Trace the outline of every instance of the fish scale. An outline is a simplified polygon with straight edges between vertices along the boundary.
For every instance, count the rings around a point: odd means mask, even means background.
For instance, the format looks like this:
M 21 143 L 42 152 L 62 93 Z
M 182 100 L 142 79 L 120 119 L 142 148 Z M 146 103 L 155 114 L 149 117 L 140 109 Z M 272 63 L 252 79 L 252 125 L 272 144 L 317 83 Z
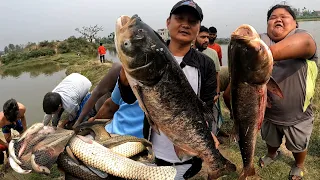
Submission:
M 114 153 L 109 149 L 94 141 L 92 141 L 92 144 L 86 142 L 79 138 L 80 137 L 75 136 L 69 141 L 70 147 L 75 156 L 87 165 L 108 173 L 118 177 L 129 179 L 150 180 L 150 179 L 157 180 L 168 180 L 173 179 L 176 175 L 176 169 L 173 167 L 169 167 L 161 166 L 163 167 L 152 166 L 148 166 L 143 164 Z
M 57 161 L 58 167 L 62 169 L 67 173 L 71 174 L 73 176 L 80 178 L 84 180 L 100 180 L 101 178 L 99 177 L 90 170 L 84 165 L 75 163 L 67 154 L 68 153 L 64 152 L 60 154 Z
M 146 149 L 144 145 L 142 143 L 138 142 L 128 142 L 123 144 L 110 148 L 110 150 L 126 157 L 131 157 L 145 150 Z

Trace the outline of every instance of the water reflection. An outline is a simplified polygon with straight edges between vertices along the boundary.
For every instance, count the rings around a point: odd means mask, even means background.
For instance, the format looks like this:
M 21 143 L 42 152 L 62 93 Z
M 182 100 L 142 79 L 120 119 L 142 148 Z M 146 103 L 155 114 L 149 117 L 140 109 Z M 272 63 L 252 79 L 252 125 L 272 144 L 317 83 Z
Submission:
M 20 102 L 26 106 L 26 117 L 28 126 L 29 126 L 37 122 L 41 122 L 43 118 L 44 114 L 42 107 L 42 103 L 45 93 L 52 91 L 55 86 L 65 77 L 65 69 L 57 72 L 48 71 L 49 68 L 45 68 L 48 69 L 43 71 L 42 72 L 47 71 L 47 72 L 47 74 L 43 74 L 39 71 L 33 71 L 34 74 L 30 73 L 15 71 L 11 71 L 16 73 L 15 76 L 11 75 L 6 75 L 8 76 L 0 78 L 0 83 L 2 88 L 0 88 L 0 106 L 2 107 L 3 105 L 8 99 L 13 98 Z M 17 74 L 21 74 L 18 77 Z
M 55 72 L 63 70 L 66 66 L 64 65 L 58 65 L 54 62 L 42 62 L 40 63 L 20 64 L 3 68 L 0 70 L 0 74 L 2 79 L 8 77 L 13 76 L 11 77 L 16 77 L 16 78 L 20 76 L 24 73 L 30 73 L 30 77 L 36 77 L 42 74 L 49 76 L 55 73 Z

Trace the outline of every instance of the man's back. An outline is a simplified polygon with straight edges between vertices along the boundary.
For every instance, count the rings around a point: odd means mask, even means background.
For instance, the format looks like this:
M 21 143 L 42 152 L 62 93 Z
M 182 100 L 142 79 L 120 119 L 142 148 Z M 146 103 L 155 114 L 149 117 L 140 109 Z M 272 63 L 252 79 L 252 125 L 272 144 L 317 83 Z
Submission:
M 117 110 L 113 116 L 113 119 L 110 124 L 106 125 L 106 130 L 110 133 L 118 134 L 123 135 L 130 135 L 135 136 L 139 138 L 143 138 L 143 127 L 144 113 L 141 109 L 139 105 L 137 100 L 132 104 L 128 104 L 124 102 L 121 96 L 118 84 L 117 83 L 115 87 L 111 97 L 112 101 L 116 104 L 119 105 L 119 109 Z
M 106 50 L 104 46 L 99 46 L 98 50 L 99 54 L 106 54 Z
M 222 66 L 222 51 L 220 45 L 216 43 L 212 43 L 214 44 L 210 44 L 209 43 L 208 48 L 210 48 L 216 51 L 217 52 L 220 63 L 220 66 Z

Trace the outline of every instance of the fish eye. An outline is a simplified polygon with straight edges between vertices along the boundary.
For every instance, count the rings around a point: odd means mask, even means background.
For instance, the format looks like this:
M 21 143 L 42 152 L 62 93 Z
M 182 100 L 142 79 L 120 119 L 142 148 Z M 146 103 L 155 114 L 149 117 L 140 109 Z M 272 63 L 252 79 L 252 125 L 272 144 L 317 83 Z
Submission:
M 131 42 L 129 40 L 125 40 L 124 42 L 124 46 L 125 48 L 129 48 L 131 46 Z

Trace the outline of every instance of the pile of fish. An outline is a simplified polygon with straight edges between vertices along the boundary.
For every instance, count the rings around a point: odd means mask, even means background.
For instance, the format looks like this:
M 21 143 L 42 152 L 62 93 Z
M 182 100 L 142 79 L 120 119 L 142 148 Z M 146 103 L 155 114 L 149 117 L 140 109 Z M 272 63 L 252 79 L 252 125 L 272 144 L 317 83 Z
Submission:
M 243 170 L 238 179 L 245 179 L 249 176 L 255 175 L 255 171 L 253 163 L 255 149 L 256 139 L 258 131 L 261 127 L 266 107 L 270 102 L 267 97 L 267 90 L 281 97 L 283 97 L 282 93 L 278 85 L 271 77 L 273 66 L 273 58 L 269 47 L 261 40 L 259 35 L 252 26 L 244 24 L 237 28 L 232 34 L 230 43 L 228 48 L 229 68 L 231 87 L 231 100 L 232 112 L 234 119 L 236 134 L 241 152 L 243 163 Z
M 19 139 L 15 139 L 10 142 L 9 157 L 10 165 L 18 173 L 26 174 L 32 171 L 45 174 L 50 174 L 50 169 L 56 162 L 60 170 L 64 171 L 67 177 L 79 179 L 111 179 L 115 178 L 120 179 L 122 178 L 127 179 L 174 179 L 177 170 L 173 167 L 158 167 L 153 165 L 154 159 L 154 152 L 151 150 L 152 146 L 150 142 L 144 139 L 131 136 L 122 136 L 108 133 L 104 128 L 105 123 L 96 122 L 81 125 L 74 131 L 49 126 L 45 126 L 41 123 L 33 124 Z
M 24 174 L 29 173 L 33 170 L 38 173 L 50 174 L 50 169 L 56 161 L 61 152 L 63 152 L 65 147 L 69 140 L 74 134 L 74 131 L 48 126 L 44 126 L 43 123 L 37 123 L 33 125 L 27 130 L 23 133 L 19 139 L 12 139 L 9 144 L 9 155 L 8 159 L 11 166 L 16 172 Z

